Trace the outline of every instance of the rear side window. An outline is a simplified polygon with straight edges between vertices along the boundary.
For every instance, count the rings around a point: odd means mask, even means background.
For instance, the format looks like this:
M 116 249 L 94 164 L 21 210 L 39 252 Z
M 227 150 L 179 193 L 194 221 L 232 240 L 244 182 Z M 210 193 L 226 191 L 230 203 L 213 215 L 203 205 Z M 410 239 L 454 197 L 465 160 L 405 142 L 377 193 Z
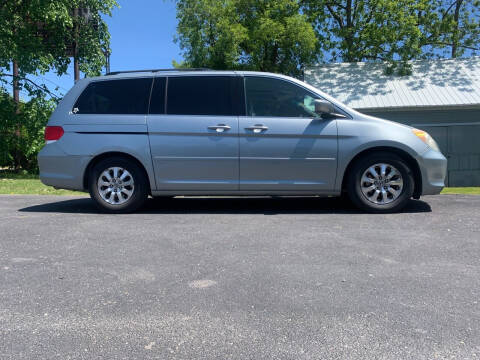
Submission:
M 283 117 L 317 117 L 314 110 L 314 100 L 320 98 L 299 86 L 284 80 L 265 77 L 245 77 L 245 88 L 247 104 L 247 115 L 252 116 Z
M 167 114 L 186 115 L 213 115 L 222 116 L 235 115 L 236 110 L 234 109 L 233 96 L 235 83 L 234 81 L 235 77 L 227 76 L 182 76 L 180 77 L 169 77 L 167 88 Z
M 78 114 L 147 114 L 152 78 L 140 78 L 138 79 L 129 79 L 117 80 L 99 81 L 90 83 L 80 96 L 74 106 L 74 111 Z
M 149 114 L 165 114 L 165 100 L 166 90 L 165 92 L 166 84 L 166 78 L 158 77 L 154 79 L 154 82 L 151 96 Z

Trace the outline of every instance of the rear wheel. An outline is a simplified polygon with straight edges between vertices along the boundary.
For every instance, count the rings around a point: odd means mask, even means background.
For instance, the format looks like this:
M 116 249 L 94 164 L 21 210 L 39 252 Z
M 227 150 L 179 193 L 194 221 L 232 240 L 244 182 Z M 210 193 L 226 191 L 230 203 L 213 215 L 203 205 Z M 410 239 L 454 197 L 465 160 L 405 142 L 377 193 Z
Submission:
M 102 160 L 93 167 L 90 173 L 89 182 L 89 190 L 91 197 L 95 202 L 98 208 L 103 211 L 113 213 L 125 213 L 135 211 L 143 205 L 148 196 L 148 185 L 146 177 L 143 170 L 134 161 L 120 157 L 113 157 Z
M 369 212 L 382 213 L 396 212 L 401 210 L 412 196 L 414 189 L 414 181 L 412 172 L 406 162 L 396 154 L 385 152 L 379 152 L 362 157 L 354 164 L 349 176 L 347 183 L 347 190 L 350 198 L 355 205 L 360 208 Z

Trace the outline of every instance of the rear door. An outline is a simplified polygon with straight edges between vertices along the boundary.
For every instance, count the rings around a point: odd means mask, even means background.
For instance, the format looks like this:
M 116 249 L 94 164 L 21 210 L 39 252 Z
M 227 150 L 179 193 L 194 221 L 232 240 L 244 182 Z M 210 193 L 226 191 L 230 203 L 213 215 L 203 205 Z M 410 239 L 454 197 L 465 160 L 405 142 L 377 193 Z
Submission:
M 155 79 L 151 97 L 150 110 L 147 120 L 151 150 L 154 167 L 157 190 L 213 191 L 238 190 L 238 109 L 234 100 L 235 94 L 239 90 L 236 75 L 213 75 L 193 74 L 186 76 L 159 77 Z
M 265 76 L 245 76 L 246 108 L 247 116 L 240 117 L 239 128 L 240 140 L 240 190 L 293 191 L 326 191 L 334 189 L 337 163 L 337 127 L 336 120 L 315 119 L 319 117 L 314 112 L 314 101 L 319 96 L 293 82 L 287 80 Z

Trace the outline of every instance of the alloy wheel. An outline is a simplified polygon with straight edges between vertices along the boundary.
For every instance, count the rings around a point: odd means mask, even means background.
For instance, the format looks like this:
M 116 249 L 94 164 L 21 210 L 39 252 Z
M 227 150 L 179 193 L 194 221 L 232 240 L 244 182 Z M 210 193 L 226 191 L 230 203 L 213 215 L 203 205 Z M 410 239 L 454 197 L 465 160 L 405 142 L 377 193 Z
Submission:
M 361 178 L 360 182 L 360 186 L 362 193 L 366 198 L 370 202 L 381 205 L 388 204 L 396 200 L 401 195 L 403 188 L 403 180 L 400 171 L 390 164 L 384 163 L 377 163 L 366 169 Z
M 100 197 L 106 202 L 113 205 L 119 205 L 129 201 L 134 192 L 134 180 L 129 171 L 121 167 L 110 167 L 102 172 L 97 181 L 97 186 Z

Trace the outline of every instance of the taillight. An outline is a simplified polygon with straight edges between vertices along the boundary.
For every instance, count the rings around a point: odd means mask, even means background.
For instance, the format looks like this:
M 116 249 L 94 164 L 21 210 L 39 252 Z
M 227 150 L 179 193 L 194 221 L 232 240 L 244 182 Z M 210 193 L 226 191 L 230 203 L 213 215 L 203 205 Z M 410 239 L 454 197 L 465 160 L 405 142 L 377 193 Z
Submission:
M 48 142 L 46 143 L 59 140 L 62 136 L 63 136 L 64 132 L 63 128 L 60 126 L 48 126 L 45 128 L 44 139 Z

